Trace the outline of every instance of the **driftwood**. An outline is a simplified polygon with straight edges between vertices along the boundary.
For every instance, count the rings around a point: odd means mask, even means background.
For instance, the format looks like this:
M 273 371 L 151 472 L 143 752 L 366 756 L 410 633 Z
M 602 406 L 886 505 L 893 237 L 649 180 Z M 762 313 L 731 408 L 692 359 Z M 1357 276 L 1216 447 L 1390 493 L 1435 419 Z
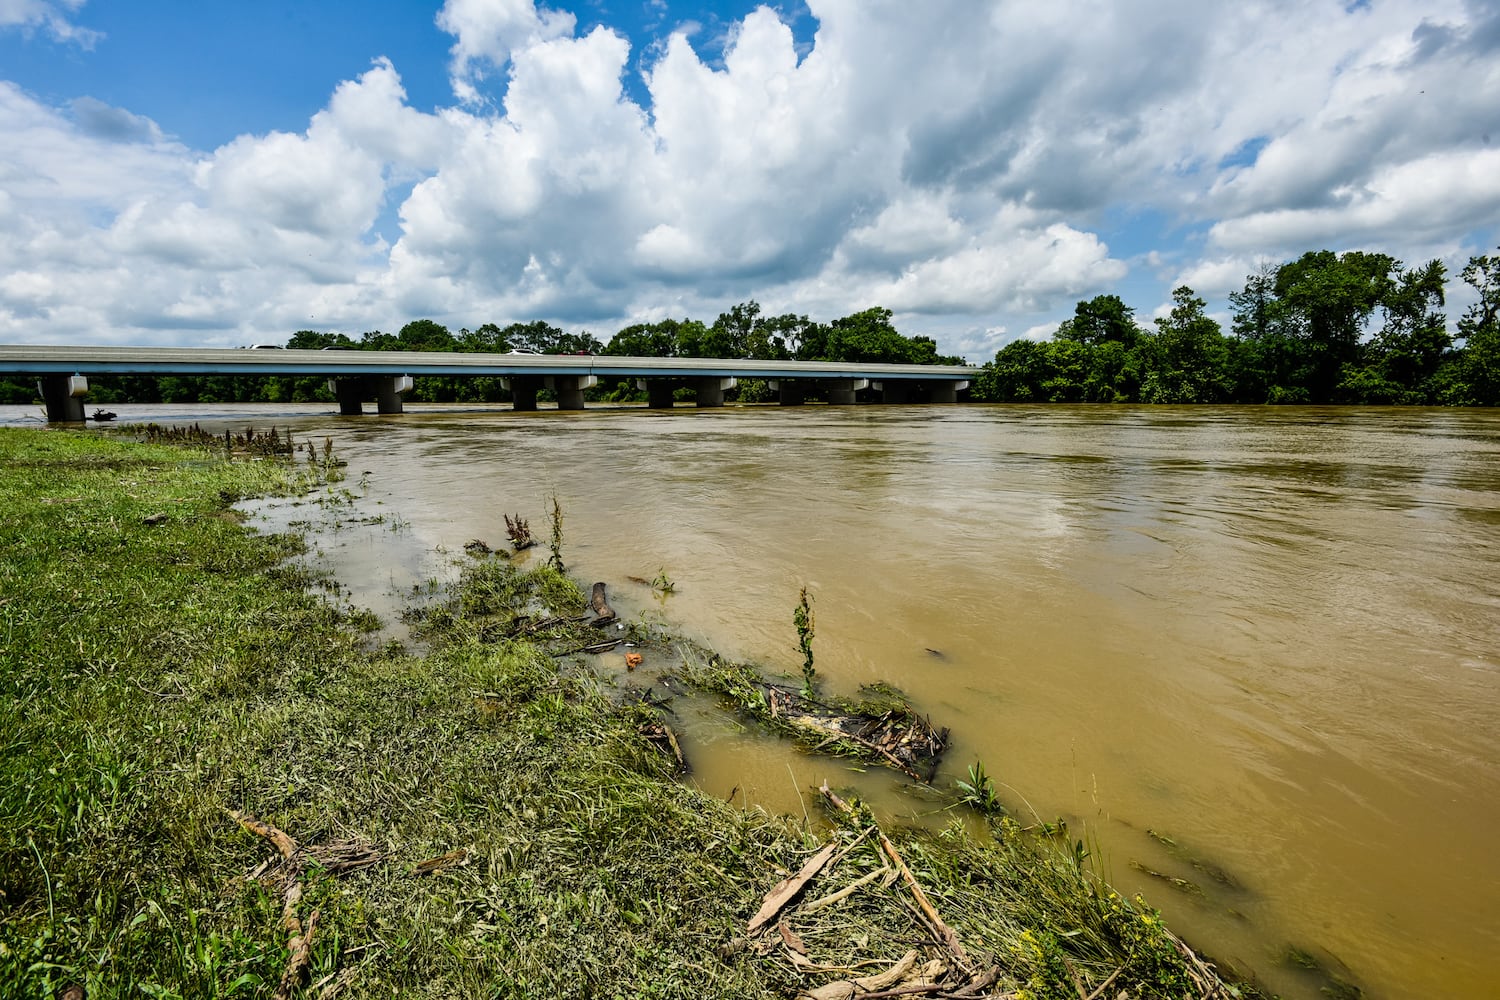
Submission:
M 460 848 L 442 855 L 428 859 L 416 865 L 412 874 L 419 875 L 431 874 L 450 867 L 455 867 L 466 863 L 468 856 L 467 848 Z
M 590 605 L 597 616 L 591 624 L 602 625 L 616 620 L 617 616 L 606 600 L 606 585 L 602 582 L 593 583 Z
M 896 964 L 886 971 L 875 975 L 832 982 L 800 994 L 806 1000 L 851 1000 L 856 997 L 893 996 L 909 993 L 925 993 L 938 992 L 940 988 L 932 983 L 946 971 L 942 963 L 935 960 L 919 967 L 917 963 L 918 953 L 913 950 L 907 952 Z
M 823 868 L 838 849 L 838 842 L 831 842 L 810 859 L 796 874 L 784 880 L 767 893 L 760 909 L 751 919 L 747 927 L 747 934 L 753 936 L 773 921 L 779 914 Z
M 882 849 L 891 864 L 902 876 L 935 936 L 951 954 L 965 974 L 973 978 L 973 968 L 967 954 L 953 929 L 943 921 L 924 893 L 920 885 L 903 860 L 895 847 L 882 831 L 876 831 Z M 853 815 L 854 809 L 831 790 L 825 781 L 819 790 L 826 800 L 844 814 Z
M 310 964 L 312 943 L 320 911 L 314 910 L 303 925 L 297 913 L 302 897 L 301 875 L 302 871 L 302 851 L 295 839 L 273 825 L 259 820 L 247 813 L 235 810 L 226 810 L 243 828 L 271 842 L 276 848 L 291 873 L 291 880 L 284 893 L 282 925 L 289 934 L 289 961 L 274 995 L 277 1000 L 289 1000 L 298 987 Z
M 676 737 L 672 730 L 665 723 L 658 721 L 645 722 L 638 728 L 638 732 L 648 741 L 657 745 L 667 752 L 676 760 L 679 771 L 687 773 L 690 769 Z

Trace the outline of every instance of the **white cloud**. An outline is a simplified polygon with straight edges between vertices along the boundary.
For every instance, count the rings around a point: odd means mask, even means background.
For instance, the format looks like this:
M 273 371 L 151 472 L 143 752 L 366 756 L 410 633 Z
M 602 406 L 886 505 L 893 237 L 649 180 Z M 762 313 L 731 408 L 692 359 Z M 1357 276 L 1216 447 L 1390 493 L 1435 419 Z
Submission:
M 436 18 L 437 25 L 457 39 L 451 49 L 451 81 L 456 95 L 465 103 L 477 103 L 482 99 L 476 85 L 487 77 L 486 63 L 490 70 L 503 69 L 516 51 L 549 39 L 571 36 L 576 21 L 572 14 L 536 7 L 532 0 L 447 0 Z
M 0 0 L 0 29 L 16 28 L 24 32 L 41 31 L 55 40 L 75 44 L 86 49 L 91 47 L 102 37 L 101 33 L 76 25 L 70 17 L 84 5 L 85 0 Z

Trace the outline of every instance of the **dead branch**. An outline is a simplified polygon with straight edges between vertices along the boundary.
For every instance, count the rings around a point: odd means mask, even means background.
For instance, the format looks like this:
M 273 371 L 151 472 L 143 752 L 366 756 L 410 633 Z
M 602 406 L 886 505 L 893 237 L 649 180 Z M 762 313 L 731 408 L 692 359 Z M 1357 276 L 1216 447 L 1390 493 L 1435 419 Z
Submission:
M 950 952 L 966 974 L 973 976 L 970 960 L 956 934 L 941 918 L 927 898 L 920 885 L 887 836 L 877 829 L 877 836 L 884 852 L 906 883 L 927 921 L 938 938 Z M 842 812 L 853 815 L 853 808 L 832 792 L 825 780 L 819 792 L 832 804 Z
M 819 873 L 838 848 L 837 842 L 831 842 L 805 863 L 796 875 L 784 880 L 767 893 L 760 910 L 750 919 L 746 933 L 752 937 L 766 926 L 799 894 L 809 881 Z
M 787 718 L 789 723 L 829 735 L 830 740 L 847 740 L 869 749 L 884 758 L 893 766 L 918 782 L 927 783 L 926 779 L 912 768 L 883 747 L 865 738 L 819 722 L 815 717 L 803 715 Z
M 297 842 L 279 828 L 256 819 L 252 815 L 227 808 L 227 813 L 248 831 L 271 841 L 287 862 L 292 861 L 298 850 Z
M 468 854 L 466 848 L 460 848 L 443 855 L 428 859 L 417 864 L 414 869 L 413 874 L 420 875 L 430 874 L 446 868 L 458 866 L 466 862 Z
M 288 964 L 275 994 L 276 1000 L 289 1000 L 310 964 L 312 942 L 320 911 L 314 910 L 309 916 L 305 927 L 300 927 L 289 943 L 290 954 Z
M 868 873 L 846 887 L 828 895 L 803 905 L 802 912 L 810 913 L 835 904 L 850 896 L 864 886 L 891 872 L 890 868 L 886 866 Z

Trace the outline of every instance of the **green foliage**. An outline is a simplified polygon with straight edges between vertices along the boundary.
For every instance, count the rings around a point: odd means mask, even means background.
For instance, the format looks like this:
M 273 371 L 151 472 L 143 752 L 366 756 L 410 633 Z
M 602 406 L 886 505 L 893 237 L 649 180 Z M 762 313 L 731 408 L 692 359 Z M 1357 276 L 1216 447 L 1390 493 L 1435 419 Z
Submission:
M 1104 295 L 1080 302 L 1050 341 L 1016 341 L 1002 347 L 976 380 L 971 399 L 996 402 L 1295 403 L 1365 403 L 1391 405 L 1500 405 L 1500 335 L 1495 326 L 1500 304 L 1500 257 L 1472 257 L 1462 276 L 1481 298 L 1458 323 L 1459 348 L 1448 330 L 1444 313 L 1446 268 L 1438 259 L 1414 268 L 1381 253 L 1316 251 L 1247 276 L 1243 289 L 1230 294 L 1233 336 L 1226 336 L 1190 287 L 1175 288 L 1171 312 L 1156 321 L 1154 333 L 1135 327 L 1132 310 L 1116 296 Z
M 815 673 L 812 643 L 815 633 L 815 620 L 806 586 L 800 589 L 799 602 L 793 613 L 793 621 L 798 635 L 799 647 L 803 657 L 802 671 L 803 681 L 802 695 L 811 699 L 815 689 Z
M 955 783 L 961 794 L 961 800 L 986 816 L 998 816 L 1004 813 L 1003 806 L 998 798 L 992 778 L 986 772 L 982 762 L 977 761 L 968 768 L 967 780 L 958 778 Z

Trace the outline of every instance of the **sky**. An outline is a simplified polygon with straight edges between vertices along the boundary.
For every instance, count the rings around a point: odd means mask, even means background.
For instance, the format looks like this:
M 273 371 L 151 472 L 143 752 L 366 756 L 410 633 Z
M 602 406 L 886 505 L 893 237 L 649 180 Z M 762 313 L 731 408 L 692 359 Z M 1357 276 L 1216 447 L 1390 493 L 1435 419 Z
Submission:
M 877 305 L 892 309 L 901 332 L 935 337 L 941 350 L 982 363 L 1012 339 L 1047 337 L 1080 299 L 1117 293 L 1146 321 L 1167 311 L 1173 287 L 1191 285 L 1220 319 L 1248 274 L 1315 249 L 1386 251 L 1414 267 L 1436 257 L 1448 263 L 1450 327 L 1471 298 L 1457 277 L 1465 261 L 1500 244 L 1500 0 L 922 0 L 793 0 L 765 5 L 729 0 L 579 0 L 546 6 L 523 0 L 263 0 L 259 2 L 0 0 L 0 343 L 224 346 L 283 341 L 300 328 L 359 334 L 427 317 L 457 329 L 540 319 L 606 339 L 627 323 L 689 317 L 708 321 L 739 301 L 826 321 Z

